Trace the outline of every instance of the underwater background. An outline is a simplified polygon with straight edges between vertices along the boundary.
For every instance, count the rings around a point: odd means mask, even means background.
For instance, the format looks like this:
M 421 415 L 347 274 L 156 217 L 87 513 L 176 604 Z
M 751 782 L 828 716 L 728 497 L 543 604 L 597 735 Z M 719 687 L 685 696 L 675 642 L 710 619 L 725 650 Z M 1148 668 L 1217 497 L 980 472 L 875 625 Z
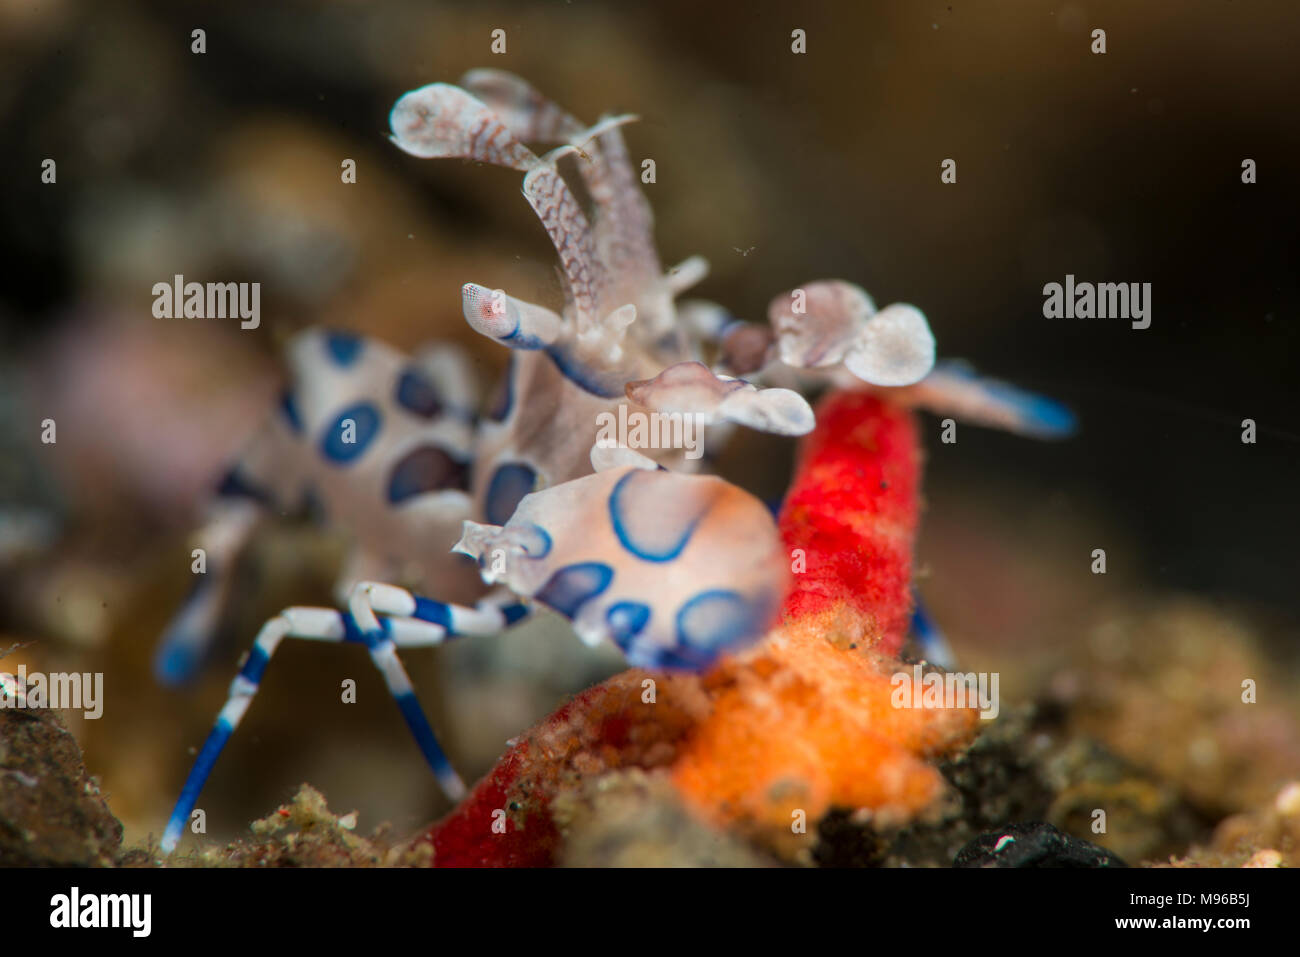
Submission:
M 289 517 L 261 531 L 240 566 L 219 649 L 200 681 L 183 692 L 156 687 L 149 664 L 154 642 L 187 590 L 194 511 L 279 388 L 278 349 L 294 331 L 315 324 L 352 329 L 407 349 L 435 338 L 463 344 L 487 382 L 504 368 L 504 353 L 465 326 L 458 288 L 473 278 L 541 303 L 557 297 L 551 252 L 508 171 L 414 161 L 387 142 L 387 111 L 401 92 L 485 65 L 515 72 L 584 119 L 627 110 L 641 119 L 624 131 L 633 156 L 655 159 L 658 179 L 646 188 L 665 262 L 702 254 L 713 266 L 699 293 L 757 321 L 774 294 L 816 276 L 839 276 L 926 312 L 943 354 L 1068 404 L 1081 424 L 1074 438 L 1045 444 L 965 426 L 956 445 L 941 444 L 938 419 L 928 418 L 917 585 L 966 669 L 1000 671 L 1005 702 L 1037 706 L 1007 737 L 1058 736 L 1061 755 L 1098 746 L 1022 802 L 1082 837 L 1094 796 L 1116 787 L 1141 812 L 1099 843 L 1135 863 L 1211 845 L 1225 818 L 1258 810 L 1300 772 L 1300 684 L 1296 542 L 1300 532 L 1298 125 L 1300 18 L 1289 3 L 1177 5 L 895 2 L 887 4 L 298 2 L 294 3 L 0 2 L 0 642 L 4 669 L 103 671 L 107 699 L 101 720 L 67 719 L 132 846 L 156 835 L 239 660 L 263 620 L 287 604 L 327 603 L 343 549 L 339 536 Z M 360 807 L 365 831 L 384 821 L 406 834 L 448 810 L 361 650 L 285 646 L 204 795 L 211 841 L 234 839 L 309 780 L 339 813 Z M 622 669 L 617 652 L 584 648 L 561 623 L 540 620 L 511 635 L 409 656 L 408 668 L 445 742 L 469 779 L 486 773 L 510 740 L 574 693 Z M 151 286 L 173 276 L 262 282 L 262 326 L 153 318 Z M 1151 283 L 1151 328 L 1135 331 L 1122 319 L 1045 319 L 1043 284 L 1078 280 Z M 793 442 L 738 434 L 718 470 L 769 502 L 789 484 Z M 1199 695 L 1224 670 L 1259 678 L 1259 713 L 1238 721 Z M 358 705 L 338 708 L 338 680 L 357 679 Z M 357 185 L 339 188 L 339 158 L 357 159 Z M 57 186 L 38 181 L 43 158 L 58 158 Z M 58 445 L 41 445 L 39 422 L 59 421 Z M 809 54 L 790 55 L 790 30 L 807 31 Z M 1088 52 L 1093 28 L 1107 30 L 1107 53 Z M 939 164 L 957 159 L 957 184 L 940 183 Z M 207 53 L 190 53 L 190 30 L 206 30 Z M 1106 549 L 1107 574 L 1090 571 L 1092 549 Z M 507 31 L 507 53 L 489 52 L 495 28 Z M 1258 183 L 1242 184 L 1244 158 L 1257 161 Z M 1257 422 L 1257 442 L 1241 442 L 1244 418 Z

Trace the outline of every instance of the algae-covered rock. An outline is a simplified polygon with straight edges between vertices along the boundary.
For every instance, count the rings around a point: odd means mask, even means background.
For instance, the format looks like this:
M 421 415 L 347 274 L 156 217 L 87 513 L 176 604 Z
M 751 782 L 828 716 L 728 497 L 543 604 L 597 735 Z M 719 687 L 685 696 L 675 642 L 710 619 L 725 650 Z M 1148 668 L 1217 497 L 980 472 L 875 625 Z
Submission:
M 954 861 L 954 866 L 964 868 L 1093 868 L 1126 866 L 1123 861 L 1103 848 L 1064 833 L 1047 823 L 1034 822 L 1012 825 L 981 835 L 959 852 Z
M 122 840 L 122 826 L 110 811 L 96 779 L 87 774 L 80 748 L 54 711 L 0 709 L 0 866 L 111 866 Z

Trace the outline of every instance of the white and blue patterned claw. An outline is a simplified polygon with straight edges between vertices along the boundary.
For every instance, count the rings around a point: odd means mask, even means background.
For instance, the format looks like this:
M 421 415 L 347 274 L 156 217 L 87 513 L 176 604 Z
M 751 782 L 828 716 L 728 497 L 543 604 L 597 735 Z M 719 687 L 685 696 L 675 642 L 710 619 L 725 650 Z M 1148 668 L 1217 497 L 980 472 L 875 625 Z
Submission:
M 813 410 L 803 396 L 792 390 L 781 388 L 760 389 L 745 380 L 717 375 L 699 361 L 686 361 L 671 366 L 652 379 L 627 383 L 626 390 L 628 399 L 656 413 L 700 415 L 706 424 L 717 421 L 731 422 L 774 434 L 796 436 L 810 433 L 816 423 Z
M 922 381 L 899 392 L 899 398 L 939 415 L 950 415 L 973 424 L 1000 429 L 1032 437 L 1053 439 L 1069 437 L 1076 430 L 1076 418 L 1070 410 L 1058 402 L 998 380 L 977 375 L 966 362 L 949 361 L 940 364 Z
M 524 79 L 508 72 L 489 68 L 477 68 L 466 72 L 457 83 L 491 108 L 521 141 L 549 143 L 563 142 L 582 132 L 584 124 L 538 92 Z
M 874 386 L 899 387 L 919 382 L 934 367 L 935 341 L 923 312 L 908 304 L 893 304 L 877 312 L 870 296 L 857 285 L 838 280 L 812 282 L 774 298 L 768 311 L 781 361 L 796 368 L 825 369 L 841 366 L 857 378 Z
M 667 367 L 655 377 L 627 384 L 628 398 L 650 411 L 702 416 L 706 424 L 723 421 L 783 436 L 806 436 L 816 424 L 813 409 L 804 397 L 791 389 L 762 389 L 739 378 L 720 376 L 698 361 L 687 361 Z
M 500 290 L 495 290 L 473 283 L 466 283 L 462 288 L 463 313 L 468 323 L 475 331 L 510 348 L 533 351 L 554 344 L 560 337 L 563 326 L 561 317 L 547 308 L 511 297 Z
M 403 151 L 421 158 L 464 158 L 525 171 L 538 164 L 537 156 L 516 140 L 510 130 L 488 106 L 459 87 L 444 83 L 435 83 L 408 92 L 397 101 L 390 114 L 391 140 Z
M 500 582 L 571 619 L 578 635 L 588 642 L 613 641 L 635 667 L 695 671 L 707 669 L 722 653 L 739 649 L 760 639 L 771 625 L 786 587 L 787 565 L 777 528 L 767 508 L 757 498 L 717 477 L 688 475 L 633 467 L 603 471 L 527 495 L 504 526 L 467 523 L 458 550 L 477 559 L 486 582 Z

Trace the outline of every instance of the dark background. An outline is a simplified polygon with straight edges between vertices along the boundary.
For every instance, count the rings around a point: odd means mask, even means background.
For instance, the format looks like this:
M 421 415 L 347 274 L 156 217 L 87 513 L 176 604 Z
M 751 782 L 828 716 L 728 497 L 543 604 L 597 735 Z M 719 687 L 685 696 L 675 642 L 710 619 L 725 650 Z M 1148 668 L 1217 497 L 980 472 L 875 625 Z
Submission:
M 464 341 L 488 372 L 504 357 L 463 328 L 457 288 L 466 280 L 502 284 L 521 297 L 556 302 L 548 245 L 508 171 L 414 160 L 386 143 L 388 109 L 403 91 L 484 65 L 515 71 L 589 122 L 608 110 L 642 116 L 626 133 L 634 158 L 654 157 L 659 181 L 648 188 L 665 265 L 702 253 L 714 266 L 698 293 L 758 320 L 774 294 L 814 278 L 839 277 L 864 285 L 879 303 L 910 301 L 927 312 L 942 354 L 1067 402 L 1082 421 L 1077 437 L 1053 445 L 967 428 L 953 447 L 939 445 L 937 421 L 926 417 L 929 511 L 920 554 L 949 621 L 961 614 L 962 568 L 998 574 L 1002 536 L 1040 543 L 1078 564 L 1073 590 L 1092 602 L 1091 548 L 1107 547 L 1111 572 L 1139 589 L 1184 591 L 1265 608 L 1295 634 L 1300 440 L 1297 203 L 1300 16 L 1292 2 L 695 3 L 95 3 L 0 1 L 0 267 L 0 360 L 6 428 L 0 500 L 55 509 L 63 543 L 82 541 L 96 568 L 147 551 L 188 527 L 194 504 L 273 386 L 276 345 L 289 330 L 317 321 L 350 326 L 407 347 L 436 336 Z M 263 282 L 263 328 L 167 325 L 150 317 L 151 285 L 175 274 Z M 1070 273 L 1080 281 L 1152 283 L 1152 327 L 1136 332 L 1123 320 L 1045 320 L 1041 287 Z M 789 444 L 760 443 L 772 468 L 737 470 L 737 479 L 769 496 L 782 490 Z M 58 454 L 43 456 L 33 437 L 45 409 L 63 410 Z M 944 559 L 943 542 L 963 533 L 973 539 L 963 561 Z M 358 158 L 358 185 L 339 185 L 339 159 Z M 40 184 L 40 161 L 58 159 L 58 185 Z M 490 31 L 507 30 L 508 54 L 490 55 Z M 940 184 L 940 162 L 957 159 L 958 184 Z M 190 30 L 207 30 L 207 54 L 190 54 Z M 789 52 L 794 27 L 808 31 L 807 55 Z M 1107 30 L 1107 54 L 1089 52 L 1094 27 Z M 1245 417 L 1258 422 L 1257 445 L 1239 441 Z M 1258 163 L 1258 184 L 1241 184 L 1241 161 Z M 10 590 L 5 604 L 20 619 L 24 602 Z
M 1095 3 L 629 4 L 478 4 L 461 9 L 428 3 L 180 4 L 173 3 L 8 3 L 0 125 L 7 169 L 0 234 L 6 283 L 1 304 L 6 351 L 19 362 L 83 299 L 96 296 L 70 235 L 86 204 L 126 181 L 160 182 L 181 193 L 201 180 L 215 144 L 248 113 L 275 113 L 366 141 L 379 163 L 413 183 L 426 216 L 488 238 L 526 217 L 504 188 L 487 204 L 382 143 L 387 110 L 402 90 L 485 63 L 518 71 L 586 117 L 607 109 L 636 110 L 645 120 L 629 134 L 635 150 L 658 158 L 659 241 L 668 261 L 701 252 L 718 270 L 703 291 L 742 315 L 761 317 L 772 294 L 813 277 L 840 276 L 862 283 L 880 302 L 911 300 L 928 313 L 943 352 L 1066 400 L 1080 413 L 1084 431 L 1050 457 L 1014 439 L 984 435 L 940 469 L 1013 472 L 1030 455 L 1039 481 L 1088 490 L 1140 534 L 1148 574 L 1168 585 L 1234 591 L 1282 602 L 1294 595 L 1297 455 L 1297 108 L 1300 17 L 1289 2 Z M 1041 286 L 1070 272 L 1080 280 L 1152 282 L 1153 326 L 1138 333 L 1121 321 L 1042 319 Z M 117 143 L 96 157 L 88 127 L 112 114 Z M 59 157 L 59 187 L 38 184 L 39 160 Z M 207 29 L 208 54 L 190 56 L 188 30 Z M 508 54 L 488 55 L 488 32 L 507 29 Z M 958 159 L 958 185 L 939 184 L 939 161 Z M 789 54 L 789 31 L 808 30 L 809 53 Z M 1259 422 L 1258 445 L 1240 444 L 1241 418 Z M 1092 27 L 1108 30 L 1108 53 L 1089 53 Z M 1240 183 L 1242 158 L 1257 160 L 1259 184 Z M 700 139 L 722 130 L 731 153 Z M 702 235 L 692 224 L 713 212 L 720 218 Z M 545 248 L 536 229 L 525 235 L 541 259 Z M 690 137 L 676 126 L 681 112 L 690 113 Z M 734 205 L 746 206 L 740 222 L 726 221 Z

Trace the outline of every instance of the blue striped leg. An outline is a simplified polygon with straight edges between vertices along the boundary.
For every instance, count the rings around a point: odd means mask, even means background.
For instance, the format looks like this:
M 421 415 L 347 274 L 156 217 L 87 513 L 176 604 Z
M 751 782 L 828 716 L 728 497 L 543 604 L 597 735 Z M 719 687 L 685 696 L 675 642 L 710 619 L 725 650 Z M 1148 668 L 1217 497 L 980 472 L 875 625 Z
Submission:
M 397 649 L 428 647 L 452 638 L 497 634 L 529 615 L 530 607 L 520 602 L 505 604 L 485 602 L 473 609 L 417 596 L 400 587 L 377 582 L 360 582 L 353 588 L 347 617 L 367 646 L 411 732 L 447 796 L 457 802 L 466 794 L 464 785 L 445 757 L 421 708 L 405 669 L 397 655 Z
M 373 631 L 381 626 L 377 616 L 387 616 L 389 630 L 398 647 L 417 647 L 423 645 L 409 645 L 400 627 L 402 620 L 409 619 L 422 624 L 436 625 L 444 638 L 497 635 L 531 614 L 531 606 L 519 601 L 509 590 L 499 589 L 473 608 L 442 602 L 416 595 L 400 587 L 378 582 L 364 581 L 354 586 L 349 601 L 349 610 L 361 631 Z
M 955 668 L 956 658 L 945 636 L 931 618 L 918 593 L 913 591 L 914 605 L 911 623 L 911 630 L 922 653 L 929 662 L 945 669 Z
M 237 556 L 251 536 L 262 515 L 260 507 L 249 499 L 220 499 L 214 507 L 214 516 L 198 536 L 198 543 L 206 553 L 206 572 L 196 575 L 193 587 L 180 609 L 168 625 L 155 651 L 153 663 L 155 677 L 163 685 L 176 687 L 192 680 L 199 671 L 209 651 L 230 587 L 232 570 Z
M 416 698 L 409 678 L 396 653 L 397 649 L 431 647 L 453 637 L 497 632 L 525 617 L 530 609 L 521 603 L 487 603 L 474 610 L 414 596 L 400 588 L 365 581 L 356 585 L 349 603 L 355 611 L 341 612 L 333 609 L 300 607 L 288 608 L 263 625 L 249 655 L 231 685 L 229 697 L 192 768 L 164 831 L 161 847 L 164 854 L 170 854 L 178 844 L 202 789 L 220 754 L 255 696 L 269 660 L 284 637 L 339 643 L 361 643 L 367 647 L 442 789 L 454 801 L 465 795 L 465 787 L 446 758 Z

